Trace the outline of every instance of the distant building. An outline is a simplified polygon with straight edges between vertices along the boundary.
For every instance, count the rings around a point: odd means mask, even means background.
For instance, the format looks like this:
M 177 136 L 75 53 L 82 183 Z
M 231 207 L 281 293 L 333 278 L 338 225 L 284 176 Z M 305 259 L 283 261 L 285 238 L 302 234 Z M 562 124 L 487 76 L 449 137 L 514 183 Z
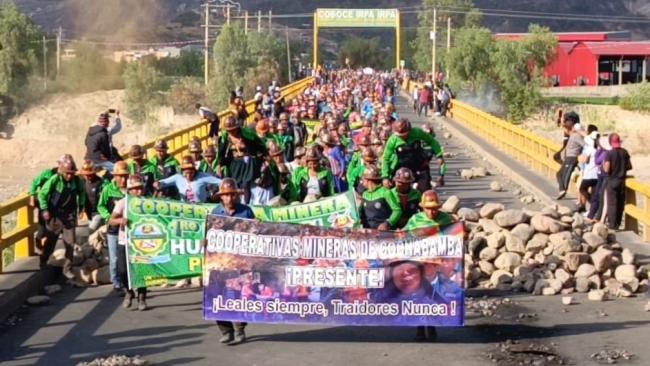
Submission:
M 163 58 L 176 58 L 180 57 L 181 52 L 181 48 L 177 47 L 171 47 L 169 46 L 156 49 L 152 48 L 146 49 L 134 50 L 114 51 L 112 57 L 113 61 L 117 62 L 121 62 L 123 61 L 128 63 L 137 61 L 145 57 L 149 56 L 153 56 L 159 60 Z
M 557 57 L 545 70 L 545 75 L 551 79 L 553 86 L 577 86 L 618 85 L 641 82 L 650 79 L 648 72 L 648 57 L 650 57 L 650 41 L 631 41 L 631 32 L 621 31 L 619 32 L 586 32 L 556 33 L 558 40 Z M 528 33 L 500 33 L 495 35 L 495 38 L 505 40 L 518 40 L 526 37 Z

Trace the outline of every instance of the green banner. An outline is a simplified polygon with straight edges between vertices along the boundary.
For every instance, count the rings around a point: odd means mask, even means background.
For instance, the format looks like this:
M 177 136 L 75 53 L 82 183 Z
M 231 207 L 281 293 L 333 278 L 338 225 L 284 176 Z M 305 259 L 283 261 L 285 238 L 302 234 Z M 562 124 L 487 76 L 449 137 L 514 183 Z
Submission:
M 132 288 L 163 285 L 168 283 L 168 279 L 175 280 L 201 275 L 202 271 L 203 241 L 205 234 L 205 220 L 216 205 L 212 204 L 198 205 L 188 204 L 177 201 L 163 200 L 129 196 L 127 206 L 128 227 L 127 232 L 128 246 L 127 250 L 128 258 L 129 281 Z
M 170 281 L 202 275 L 203 241 L 205 234 L 205 219 L 217 205 L 213 204 L 189 204 L 176 201 L 129 196 L 127 206 L 128 225 L 127 229 L 129 282 L 132 288 L 164 285 Z M 316 202 L 279 207 L 251 206 L 257 219 L 264 222 L 308 224 L 330 228 L 357 228 L 360 222 L 353 191 L 321 199 Z
M 278 207 L 258 206 L 253 206 L 252 208 L 257 219 L 264 222 L 306 224 L 330 228 L 354 228 L 358 227 L 360 222 L 356 204 L 354 192 L 350 190 L 348 192 L 329 197 L 323 198 L 315 202 Z
M 333 8 L 331 9 L 317 9 L 317 22 L 319 27 L 393 27 L 397 27 L 399 13 L 397 9 L 341 9 Z

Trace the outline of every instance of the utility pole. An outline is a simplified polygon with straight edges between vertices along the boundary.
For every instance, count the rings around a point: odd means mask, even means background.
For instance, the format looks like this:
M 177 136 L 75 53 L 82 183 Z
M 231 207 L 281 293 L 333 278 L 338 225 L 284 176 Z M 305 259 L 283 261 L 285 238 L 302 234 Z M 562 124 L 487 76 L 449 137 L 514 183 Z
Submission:
M 62 29 L 60 26 L 57 33 L 56 48 L 57 55 L 56 58 L 56 75 L 58 79 L 58 77 L 60 72 L 61 54 L 61 47 L 62 33 Z
M 262 19 L 261 10 L 258 10 L 258 14 L 257 31 L 259 33 L 261 33 L 261 29 Z
M 289 29 L 287 25 L 286 27 L 286 37 L 287 57 L 288 77 L 289 83 L 293 82 L 292 76 L 291 59 L 290 47 L 289 36 Z
M 247 10 L 246 10 L 244 14 L 244 18 L 245 34 L 246 35 L 248 34 L 248 30 L 249 14 Z
M 207 2 L 203 5 L 205 8 L 205 17 L 204 48 L 204 85 L 208 86 L 209 68 L 209 48 L 208 50 L 209 44 L 208 40 L 209 34 L 209 5 Z
M 436 42 L 437 34 L 436 36 L 437 20 L 437 10 L 435 7 L 433 10 L 433 20 L 432 41 L 432 73 L 433 83 L 435 83 L 436 71 L 436 48 L 437 44 Z
M 447 55 L 449 55 L 451 46 L 451 19 L 449 16 L 447 19 Z M 447 83 L 449 79 L 449 62 L 446 62 L 446 67 L 445 76 Z
M 44 90 L 47 90 L 47 51 L 46 38 L 44 35 L 42 39 L 43 51 L 43 74 Z
M 269 10 L 268 14 L 269 20 L 269 32 L 272 32 L 272 10 Z
M 231 11 L 230 12 L 231 6 L 231 4 L 227 4 L 226 7 L 226 13 L 227 25 L 230 25 Z

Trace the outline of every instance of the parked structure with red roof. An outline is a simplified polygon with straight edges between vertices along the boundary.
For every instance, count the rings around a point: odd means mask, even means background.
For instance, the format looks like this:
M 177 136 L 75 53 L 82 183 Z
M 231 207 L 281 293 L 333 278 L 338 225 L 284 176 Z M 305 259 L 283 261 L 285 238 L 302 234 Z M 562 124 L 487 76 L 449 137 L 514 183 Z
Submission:
M 618 32 L 586 32 L 556 33 L 558 40 L 557 57 L 545 70 L 545 74 L 550 78 L 553 86 L 577 86 L 618 85 L 641 82 L 645 80 L 650 80 L 648 73 L 648 57 L 650 57 L 650 41 L 631 41 L 631 34 L 625 30 Z M 527 33 L 501 33 L 494 36 L 498 39 L 516 41 L 528 35 Z

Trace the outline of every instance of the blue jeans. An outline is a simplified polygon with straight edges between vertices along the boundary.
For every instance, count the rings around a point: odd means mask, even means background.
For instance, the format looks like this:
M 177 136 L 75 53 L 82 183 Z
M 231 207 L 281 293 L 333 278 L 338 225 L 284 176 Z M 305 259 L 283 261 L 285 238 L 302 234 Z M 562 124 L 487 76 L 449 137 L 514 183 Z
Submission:
M 109 268 L 111 281 L 115 287 L 121 288 L 125 286 L 122 284 L 118 276 L 117 265 L 118 236 L 118 235 L 107 234 L 107 239 L 109 255 Z
M 104 162 L 96 163 L 95 166 L 98 167 L 105 169 L 108 173 L 112 173 L 114 165 L 114 163 L 109 161 L 102 161 Z

